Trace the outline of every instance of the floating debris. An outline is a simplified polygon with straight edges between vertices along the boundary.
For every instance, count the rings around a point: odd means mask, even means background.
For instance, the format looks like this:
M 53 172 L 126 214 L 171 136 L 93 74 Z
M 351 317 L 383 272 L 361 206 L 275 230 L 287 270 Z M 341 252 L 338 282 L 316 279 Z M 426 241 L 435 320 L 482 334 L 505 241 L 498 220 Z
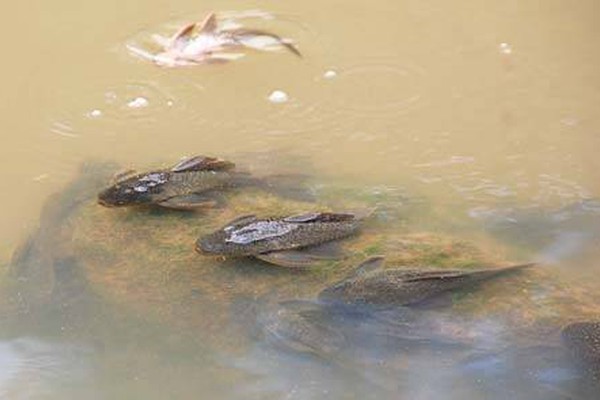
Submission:
M 285 48 L 301 58 L 301 53 L 291 41 L 281 37 L 276 34 L 258 29 L 246 28 L 233 20 L 218 21 L 215 13 L 210 13 L 203 22 L 194 22 L 181 26 L 178 31 L 169 37 L 156 34 L 151 35 L 152 44 L 159 47 L 158 52 L 131 44 L 127 44 L 128 50 L 134 55 L 153 62 L 161 67 L 179 67 L 192 66 L 211 63 L 222 63 L 239 59 L 246 55 L 241 50 L 248 48 L 261 51 L 267 51 Z

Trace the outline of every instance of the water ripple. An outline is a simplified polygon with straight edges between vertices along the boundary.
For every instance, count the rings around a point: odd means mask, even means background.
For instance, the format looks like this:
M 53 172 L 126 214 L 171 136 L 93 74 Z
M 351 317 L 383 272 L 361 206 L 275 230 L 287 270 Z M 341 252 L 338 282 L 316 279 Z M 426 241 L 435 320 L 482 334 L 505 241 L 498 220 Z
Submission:
M 421 106 L 424 101 L 423 94 L 423 84 L 427 76 L 426 70 L 416 65 L 384 60 L 368 60 L 363 62 L 340 67 L 325 72 L 323 78 L 329 85 L 324 89 L 326 97 L 333 107 L 339 111 L 354 114 L 379 116 L 389 114 L 397 115 L 407 113 Z M 330 71 L 335 71 L 336 77 L 331 77 Z

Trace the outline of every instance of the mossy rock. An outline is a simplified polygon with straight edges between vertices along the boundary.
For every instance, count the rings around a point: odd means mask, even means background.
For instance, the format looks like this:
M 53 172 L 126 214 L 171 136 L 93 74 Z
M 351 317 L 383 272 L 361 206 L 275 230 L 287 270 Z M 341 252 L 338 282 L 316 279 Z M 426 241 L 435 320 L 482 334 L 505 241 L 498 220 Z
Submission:
M 259 189 L 246 188 L 227 192 L 226 206 L 195 213 L 185 213 L 145 208 L 129 209 L 109 209 L 96 204 L 95 195 L 106 179 L 106 168 L 87 168 L 68 188 L 50 201 L 56 205 L 47 207 L 41 219 L 40 234 L 32 236 L 33 250 L 29 257 L 44 256 L 44 262 L 35 264 L 37 268 L 50 268 L 44 279 L 30 280 L 43 283 L 48 296 L 45 301 L 55 301 L 57 289 L 65 286 L 55 267 L 60 260 L 76 260 L 79 291 L 116 312 L 180 331 L 191 332 L 206 344 L 232 347 L 244 340 L 248 333 L 237 322 L 247 323 L 254 302 L 312 298 L 327 285 L 345 276 L 369 255 L 379 254 L 387 256 L 387 267 L 408 266 L 412 267 L 469 268 L 506 265 L 503 248 L 490 244 L 476 244 L 435 232 L 411 232 L 411 225 L 397 213 L 390 219 L 388 213 L 375 213 L 358 235 L 342 242 L 348 258 L 303 271 L 292 271 L 249 258 L 227 259 L 203 256 L 194 251 L 195 240 L 240 215 L 255 214 L 260 216 L 279 215 L 330 209 L 326 204 L 336 204 L 336 210 L 380 206 L 382 201 L 379 195 L 368 196 L 364 191 L 333 186 L 321 188 L 317 201 L 311 202 L 287 199 Z M 457 294 L 452 307 L 455 311 L 477 317 L 500 315 L 524 329 L 540 326 L 559 326 L 574 316 L 587 316 L 597 311 L 598 298 L 592 299 L 586 290 L 561 285 L 561 276 L 552 270 L 542 267 L 491 282 L 480 290 Z M 396 198 L 385 198 L 386 206 L 391 209 Z M 69 295 L 61 295 L 61 299 L 77 302 Z M 67 287 L 70 292 L 77 284 L 72 281 Z M 44 299 L 38 296 L 33 305 L 42 303 Z M 17 263 L 10 268 L 17 269 L 22 265 Z M 33 293 L 40 288 L 35 287 L 28 293 Z

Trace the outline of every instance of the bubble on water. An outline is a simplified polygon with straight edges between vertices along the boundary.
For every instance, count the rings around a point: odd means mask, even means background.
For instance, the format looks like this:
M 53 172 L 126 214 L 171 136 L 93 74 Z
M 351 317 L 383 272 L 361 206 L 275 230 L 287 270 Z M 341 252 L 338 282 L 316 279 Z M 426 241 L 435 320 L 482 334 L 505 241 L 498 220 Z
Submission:
M 503 42 L 499 44 L 499 50 L 501 54 L 507 54 L 507 55 L 512 53 L 512 46 L 509 44 L 505 42 Z
M 149 103 L 148 99 L 147 99 L 143 97 L 136 97 L 128 102 L 127 105 L 130 108 L 135 108 L 135 109 L 148 107 Z
M 336 77 L 337 77 L 337 72 L 334 70 L 327 70 L 323 75 L 324 78 L 327 79 L 332 79 Z
M 280 90 L 275 90 L 269 95 L 268 99 L 273 103 L 283 103 L 288 102 L 289 98 L 288 94 Z
M 98 118 L 102 116 L 102 111 L 98 109 L 93 109 L 87 113 L 87 116 L 93 118 Z

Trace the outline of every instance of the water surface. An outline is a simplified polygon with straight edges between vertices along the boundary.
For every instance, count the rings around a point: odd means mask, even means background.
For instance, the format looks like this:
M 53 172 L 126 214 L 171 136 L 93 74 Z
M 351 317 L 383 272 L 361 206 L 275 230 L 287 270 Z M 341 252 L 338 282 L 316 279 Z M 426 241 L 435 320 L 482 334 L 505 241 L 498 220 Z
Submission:
M 6 96 L 0 105 L 5 141 L 0 151 L 5 185 L 0 229 L 2 265 L 7 266 L 15 248 L 37 229 L 44 202 L 75 179 L 83 161 L 111 162 L 127 168 L 173 162 L 186 155 L 207 154 L 232 159 L 250 171 L 310 173 L 312 191 L 330 207 L 348 192 L 380 202 L 377 226 L 390 234 L 433 232 L 472 241 L 479 246 L 495 249 L 502 259 L 542 260 L 550 268 L 517 283 L 527 300 L 517 319 L 503 304 L 508 288 L 493 286 L 485 297 L 493 307 L 454 307 L 443 316 L 456 316 L 475 337 L 485 336 L 485 355 L 444 351 L 423 345 L 406 360 L 402 351 L 381 354 L 366 336 L 363 352 L 342 351 L 334 356 L 344 364 L 282 350 L 248 328 L 256 315 L 254 302 L 238 298 L 229 323 L 215 317 L 226 310 L 213 299 L 227 288 L 214 285 L 194 298 L 173 298 L 167 286 L 159 297 L 133 276 L 83 268 L 74 260 L 43 256 L 33 265 L 58 265 L 58 271 L 93 271 L 92 282 L 118 282 L 103 294 L 127 293 L 130 297 L 98 298 L 71 282 L 66 297 L 52 294 L 42 273 L 31 291 L 32 314 L 7 317 L 0 349 L 0 394 L 20 393 L 21 398 L 198 398 L 362 398 L 376 392 L 404 391 L 409 398 L 561 398 L 577 379 L 560 355 L 546 367 L 543 360 L 534 367 L 512 356 L 520 334 L 512 321 L 544 320 L 543 328 L 526 327 L 533 341 L 555 345 L 560 324 L 599 315 L 594 303 L 598 295 L 598 215 L 600 124 L 596 110 L 600 100 L 597 4 L 592 1 L 507 2 L 377 1 L 367 4 L 356 1 L 235 2 L 151 1 L 83 3 L 64 0 L 13 4 L 2 38 L 6 61 L 0 79 Z M 294 39 L 304 56 L 301 60 L 284 52 L 254 53 L 231 64 L 182 69 L 162 69 L 131 56 L 125 46 L 152 32 L 167 32 L 180 22 L 199 19 L 211 10 Z M 242 264 L 229 267 L 204 281 L 256 286 L 295 279 L 281 272 L 247 272 Z M 191 255 L 168 269 L 181 285 L 195 276 L 193 267 L 216 267 Z M 317 281 L 306 277 L 295 290 L 299 297 L 310 298 Z M 534 384 L 506 373 L 508 364 L 532 372 Z M 275 89 L 287 93 L 289 101 L 277 104 L 268 100 Z M 160 267 L 149 264 L 148 276 L 162 277 Z M 24 391 L 30 376 L 40 377 L 32 391 Z M 160 217 L 149 215 L 150 225 L 161 227 Z M 202 312 L 216 324 L 200 324 Z M 86 300 L 73 305 L 74 292 Z M 393 238 L 386 250 L 400 249 Z M 512 382 L 516 392 L 502 391 Z

